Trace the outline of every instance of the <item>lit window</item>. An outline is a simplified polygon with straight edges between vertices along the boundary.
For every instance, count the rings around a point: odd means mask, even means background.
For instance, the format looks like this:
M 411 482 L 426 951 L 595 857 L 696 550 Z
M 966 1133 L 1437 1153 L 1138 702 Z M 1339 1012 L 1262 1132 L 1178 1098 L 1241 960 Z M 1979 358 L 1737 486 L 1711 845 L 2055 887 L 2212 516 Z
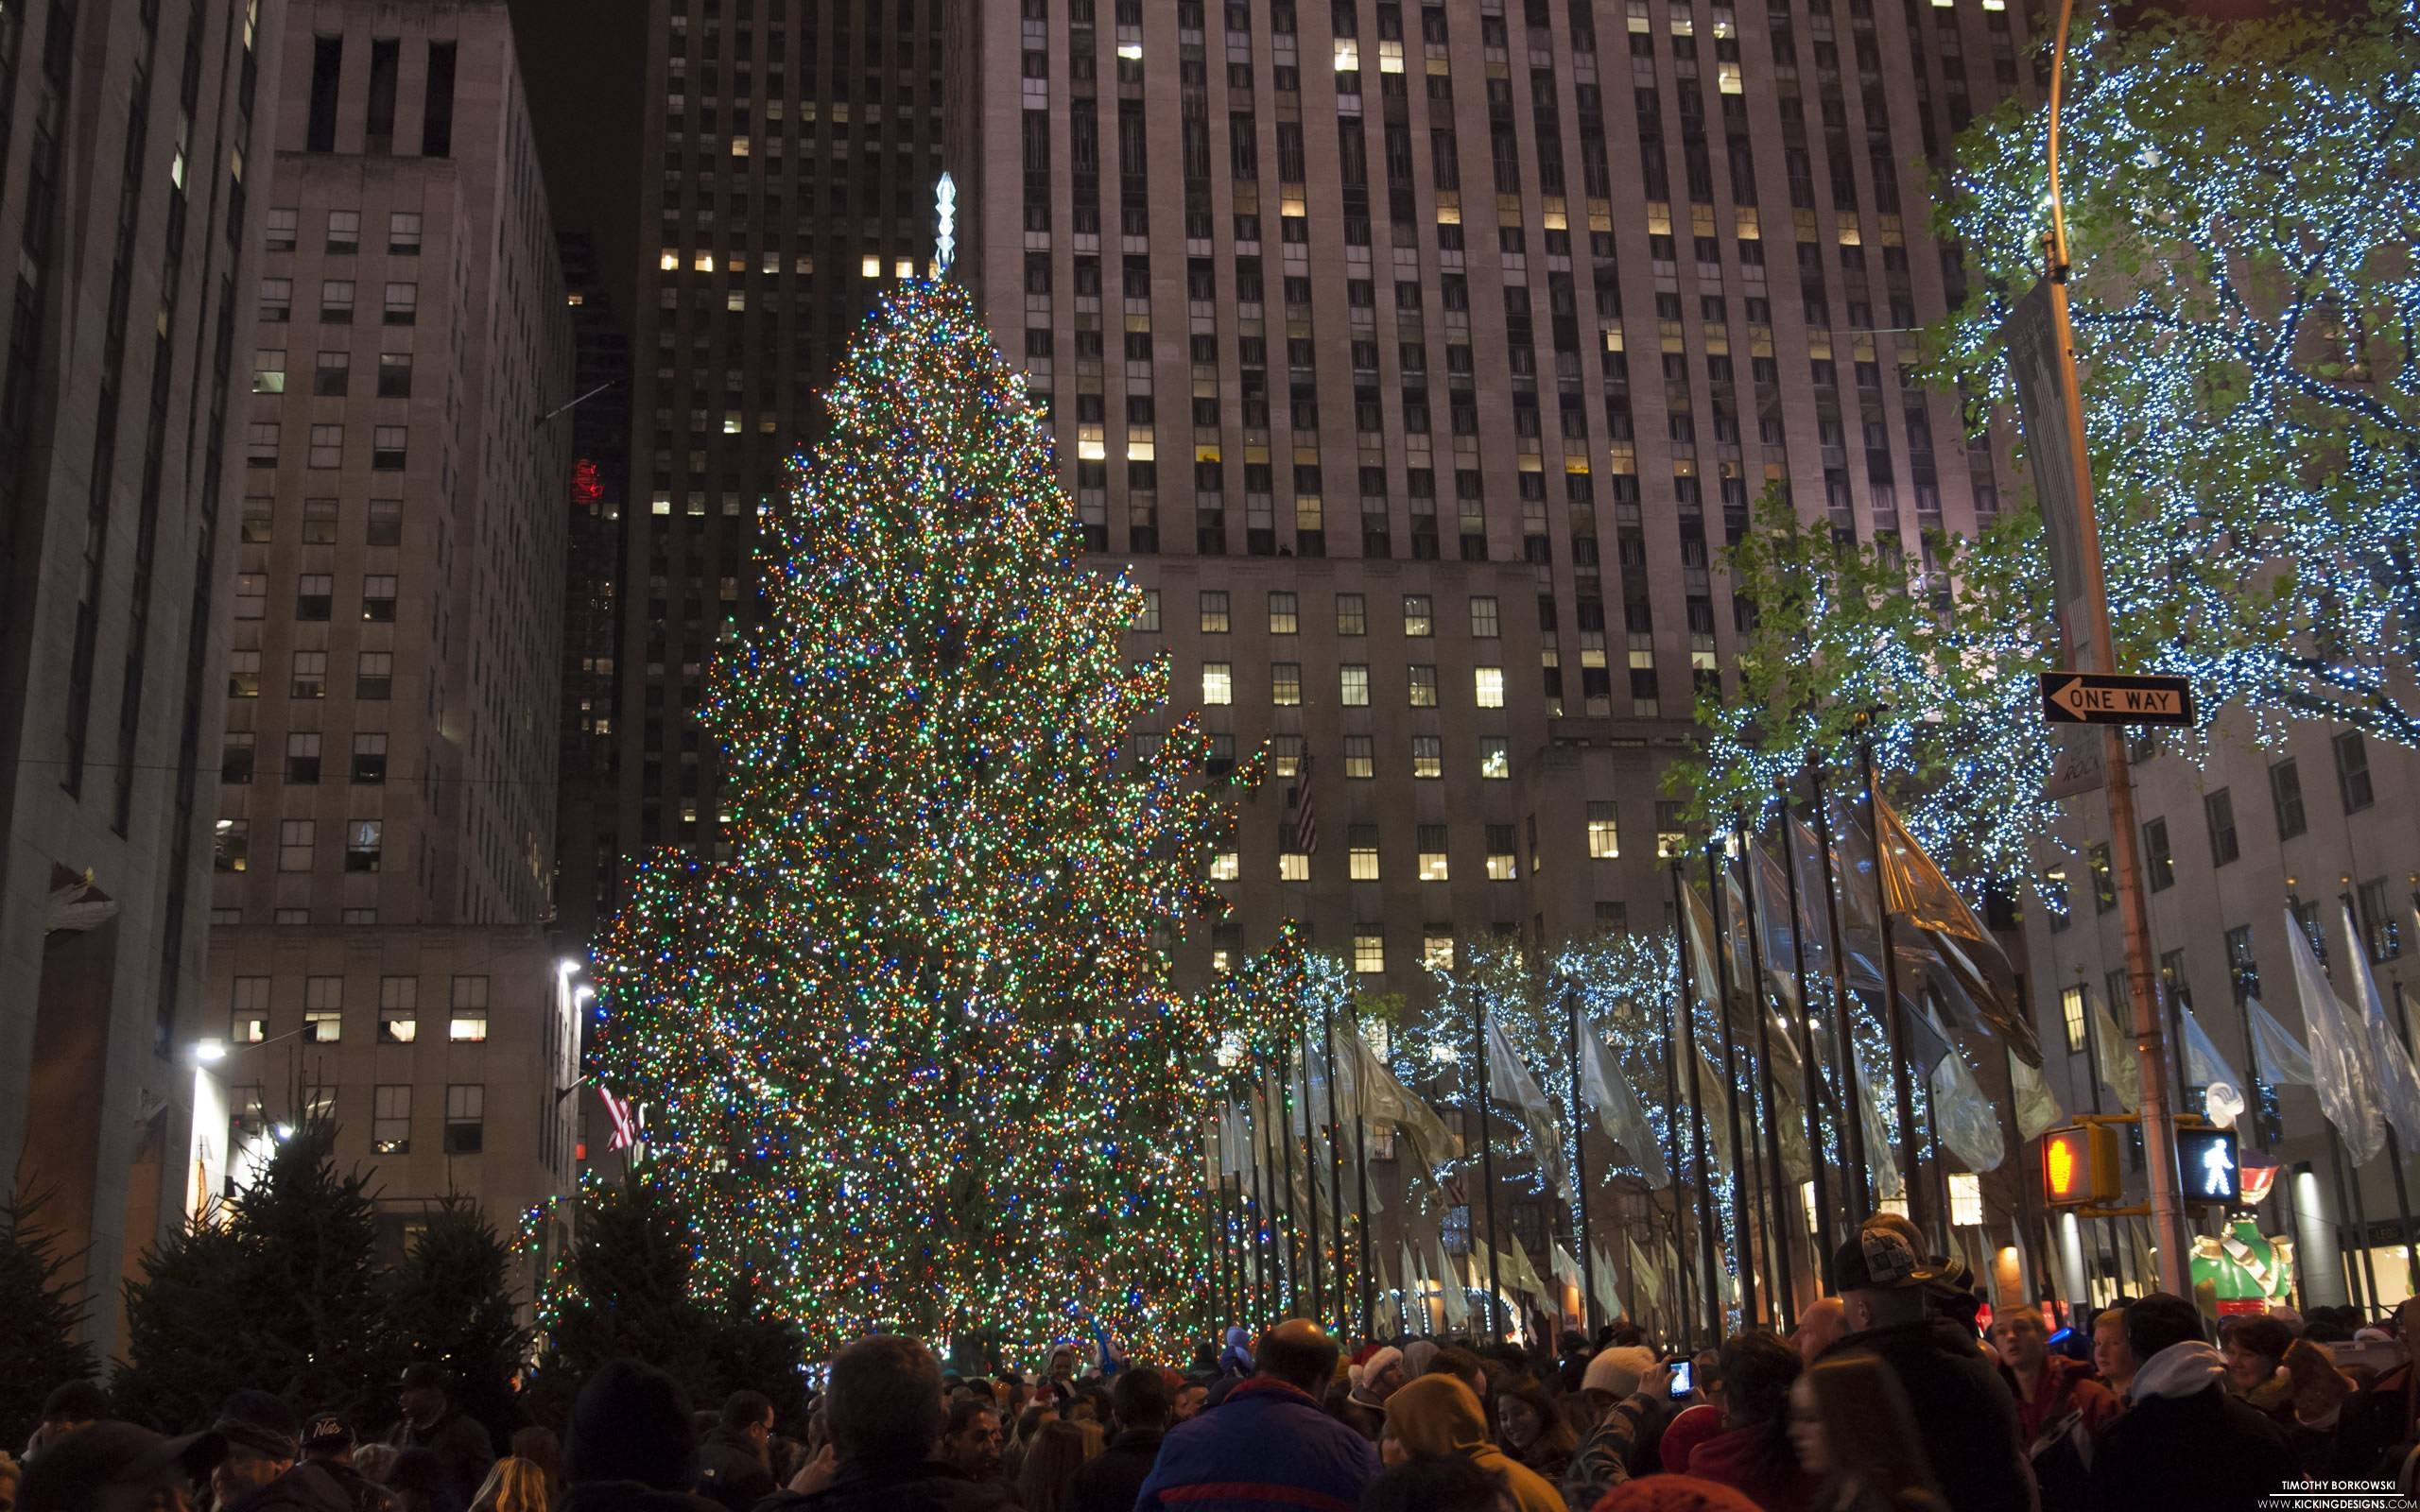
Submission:
M 1340 636 L 1360 636 L 1366 634 L 1366 611 L 1364 595 L 1357 593 L 1340 593 L 1336 595 L 1337 633 Z
M 1272 703 L 1277 706 L 1298 706 L 1301 702 L 1301 671 L 1299 663 L 1280 662 L 1271 665 Z
M 376 1085 L 373 1090 L 373 1117 L 372 1133 L 373 1153 L 384 1155 L 407 1154 L 409 1149 L 410 1106 L 412 1087 L 407 1084 Z
M 1369 669 L 1366 664 L 1345 664 L 1340 667 L 1340 703 L 1347 707 L 1366 707 L 1369 703 Z
M 1425 824 L 1418 827 L 1418 876 L 1422 882 L 1443 883 L 1450 880 L 1445 826 Z
M 2085 989 L 2079 985 L 2064 988 L 2061 998 L 2063 1022 L 2066 1048 L 2070 1054 L 2082 1053 L 2086 1047 L 2087 1040 Z
M 1491 709 L 1503 708 L 1503 675 L 1501 667 L 1482 667 L 1474 668 L 1475 697 L 1478 707 Z
M 1412 740 L 1412 772 L 1415 779 L 1437 779 L 1443 777 L 1442 739 L 1434 736 L 1415 736 Z
M 1203 704 L 1211 706 L 1230 705 L 1233 700 L 1233 679 L 1231 662 L 1204 662 L 1201 677 L 1201 697 Z
M 1431 598 L 1425 594 L 1407 594 L 1403 596 L 1404 634 L 1408 637 L 1430 637 L 1435 632 Z
M 1279 857 L 1279 881 L 1296 883 L 1307 882 L 1309 878 L 1308 855 L 1305 853 L 1289 850 L 1281 850 Z
M 214 833 L 214 870 L 227 872 L 245 872 L 248 868 L 249 838 L 249 820 L 221 818 L 216 821 Z
M 751 138 L 746 135 L 735 135 L 731 141 L 731 155 L 736 158 L 748 158 L 751 154 Z
M 1357 932 L 1354 940 L 1354 958 L 1356 971 L 1362 974 L 1379 974 L 1385 971 L 1383 935 L 1373 929 L 1366 932 Z
M 742 417 L 739 411 L 726 411 L 723 421 L 723 434 L 730 435 L 742 434 Z
M 1352 825 L 1348 832 L 1348 874 L 1350 881 L 1374 882 L 1379 880 L 1379 864 L 1377 833 L 1375 825 Z
M 1432 708 L 1437 706 L 1437 687 L 1436 669 L 1433 664 L 1415 664 L 1408 667 L 1408 692 L 1409 707 Z
M 380 869 L 383 840 L 383 821 L 375 819 L 356 819 L 348 824 L 345 869 L 349 872 L 375 872 Z
M 1162 629 L 1160 591 L 1156 589 L 1143 589 L 1142 593 L 1142 604 L 1133 627 L 1137 632 L 1157 633 Z
M 1299 774 L 1304 751 L 1304 738 L 1300 735 L 1281 735 L 1271 736 L 1269 746 L 1271 774 L 1275 777 L 1291 780 Z
M 1231 626 L 1229 595 L 1223 592 L 1205 591 L 1199 594 L 1200 630 L 1205 634 L 1229 632 Z
M 477 1042 L 486 1040 L 488 1032 L 489 978 L 485 976 L 458 976 L 452 978 L 450 993 L 449 1040 L 459 1042 Z
M 1615 802 L 1608 801 L 1590 801 L 1587 812 L 1587 836 L 1589 856 L 1594 859 L 1614 859 L 1619 856 L 1618 833 Z
M 912 278 L 914 274 L 914 264 L 912 259 L 901 258 L 894 262 L 894 276 L 901 279 Z
M 1452 971 L 1456 964 L 1455 941 L 1449 928 L 1439 924 L 1430 924 L 1424 927 L 1423 943 L 1423 966 L 1435 971 Z
M 700 272 L 710 272 L 714 270 L 714 261 L 713 252 L 706 250 L 701 250 L 695 254 L 693 262 L 693 270 Z
M 861 275 L 866 278 L 878 278 L 881 274 L 881 261 L 878 255 L 869 254 L 863 258 L 861 266 Z
M 1509 751 L 1508 741 L 1502 737 L 1481 737 L 1478 742 L 1481 778 L 1489 780 L 1508 780 L 1510 775 Z
M 1486 867 L 1489 879 L 1498 881 L 1515 880 L 1518 876 L 1515 845 L 1514 827 L 1510 825 L 1487 825 L 1486 829 L 1487 846 Z
M 1235 881 L 1240 876 L 1239 852 L 1227 851 L 1214 854 L 1209 867 L 1209 878 L 1214 881 Z
M 1298 633 L 1299 617 L 1297 593 L 1289 592 L 1270 592 L 1268 600 L 1269 630 L 1271 635 L 1290 635 Z
M 332 976 L 310 976 L 305 979 L 305 1005 L 302 1040 L 307 1043 L 335 1043 L 339 1041 L 341 1033 L 343 978 Z
M 259 1043 L 265 1040 L 269 1007 L 270 978 L 264 976 L 234 977 L 233 987 L 231 1038 L 234 1043 Z
M 285 385 L 285 352 L 282 349 L 257 349 L 255 354 L 252 392 L 257 393 L 284 393 Z
M 726 293 L 726 312 L 743 312 L 747 307 L 747 298 L 744 290 L 733 289 Z
M 1374 762 L 1373 748 L 1373 737 L 1365 735 L 1347 735 L 1343 740 L 1346 777 L 1350 779 L 1370 779 L 1374 777 Z

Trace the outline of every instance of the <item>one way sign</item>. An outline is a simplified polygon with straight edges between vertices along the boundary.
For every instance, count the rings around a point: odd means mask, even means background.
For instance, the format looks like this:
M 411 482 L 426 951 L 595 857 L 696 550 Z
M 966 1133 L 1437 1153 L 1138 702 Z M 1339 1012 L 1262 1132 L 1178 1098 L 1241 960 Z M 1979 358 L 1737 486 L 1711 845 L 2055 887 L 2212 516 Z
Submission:
M 2189 679 L 2175 676 L 2092 674 L 2061 671 L 2039 674 L 2043 716 L 2048 725 L 2078 724 L 2192 726 L 2195 719 Z

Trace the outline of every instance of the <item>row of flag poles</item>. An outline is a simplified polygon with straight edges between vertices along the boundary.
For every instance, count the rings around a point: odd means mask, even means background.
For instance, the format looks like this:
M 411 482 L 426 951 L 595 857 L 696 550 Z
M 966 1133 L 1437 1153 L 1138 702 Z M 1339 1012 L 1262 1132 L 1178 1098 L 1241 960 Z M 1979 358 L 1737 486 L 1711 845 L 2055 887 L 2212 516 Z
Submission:
M 1906 1211 L 1940 1254 L 1952 1255 L 1951 1159 L 1978 1178 L 2066 1116 L 2048 1089 L 2014 967 L 1878 790 L 1865 751 L 1859 808 L 1828 799 L 1816 768 L 1803 816 L 1786 790 L 1765 838 L 1741 824 L 1696 856 L 1671 858 L 1673 979 L 1625 1017 L 1653 1028 L 1613 1043 L 1588 1010 L 1589 984 L 1563 977 L 1551 983 L 1562 1043 L 1524 1042 L 1473 995 L 1455 1057 L 1464 1116 L 1459 1131 L 1383 1062 L 1357 1022 L 1326 1006 L 1283 1048 L 1239 1071 L 1241 1092 L 1204 1129 L 1204 1217 L 1213 1240 L 1214 1301 L 1228 1318 L 1263 1320 L 1304 1311 L 1370 1334 L 1465 1330 L 1476 1303 L 1494 1337 L 1537 1314 L 1552 1325 L 1575 1291 L 1583 1319 L 1652 1315 L 1670 1337 L 1720 1337 L 1726 1313 L 1788 1327 L 1835 1244 L 1877 1207 Z M 2260 1103 L 2262 1086 L 2310 1085 L 2355 1167 L 2388 1150 L 2408 1236 L 2399 1149 L 2420 1149 L 2420 1086 L 2397 1014 L 2389 1024 L 2347 900 L 2343 917 L 2360 1013 L 2337 997 L 2291 910 L 2287 914 L 2308 1051 L 2251 997 L 2242 1036 L 2255 1078 L 2249 1091 L 2183 1000 L 2168 998 L 2184 1073 L 2221 1125 Z M 1570 1212 L 1570 1246 L 1550 1230 L 1542 1244 L 1553 1285 L 1498 1222 L 1497 1123 L 1521 1129 L 1530 1182 Z M 2138 1061 L 2103 1004 L 2083 987 L 2096 1111 L 2104 1085 L 2127 1112 L 2140 1108 Z M 1370 1181 L 1374 1149 L 1408 1173 L 1391 1244 L 1378 1234 L 1386 1198 Z M 2036 1229 L 2032 1183 L 2020 1170 L 2001 1190 L 2031 1264 Z M 1612 1150 L 1591 1178 L 1588 1125 Z M 1569 1090 L 1558 1109 L 1532 1064 Z

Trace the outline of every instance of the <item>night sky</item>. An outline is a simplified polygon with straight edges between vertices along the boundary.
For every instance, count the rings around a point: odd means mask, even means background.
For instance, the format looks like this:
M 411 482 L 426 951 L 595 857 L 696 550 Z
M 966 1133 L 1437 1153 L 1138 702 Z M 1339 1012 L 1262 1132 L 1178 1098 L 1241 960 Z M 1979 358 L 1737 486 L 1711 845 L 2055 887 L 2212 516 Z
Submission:
M 642 124 L 641 110 L 648 0 L 508 0 L 556 229 L 591 233 L 618 319 L 628 329 L 633 309 Z

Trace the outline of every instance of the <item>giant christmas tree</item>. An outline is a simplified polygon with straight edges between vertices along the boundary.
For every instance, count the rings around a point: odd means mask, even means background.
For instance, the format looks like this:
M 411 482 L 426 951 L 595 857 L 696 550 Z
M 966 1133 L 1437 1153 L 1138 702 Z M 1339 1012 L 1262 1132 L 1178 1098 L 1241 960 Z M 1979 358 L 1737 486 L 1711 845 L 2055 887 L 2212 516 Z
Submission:
M 1021 378 L 995 352 L 966 293 L 947 284 L 910 283 L 889 299 L 861 332 L 827 395 L 832 431 L 761 522 L 769 618 L 720 660 L 704 722 L 723 747 L 724 862 L 657 854 L 597 953 L 601 995 L 597 1070 L 609 1087 L 648 1103 L 651 1167 L 692 1215 L 707 1283 L 750 1270 L 821 1344 L 875 1326 L 1019 1344 L 1077 1332 L 1080 1312 L 1128 1339 L 1166 1338 L 1196 1325 L 1208 1284 L 1198 1150 L 1214 1046 L 1244 1007 L 1182 999 L 1168 988 L 1165 947 L 1187 918 L 1219 906 L 1201 879 L 1228 819 L 1221 784 L 1202 777 L 1206 741 L 1188 720 L 1153 749 L 1121 760 L 1129 730 L 1165 698 L 1165 665 L 1130 666 L 1119 644 L 1143 603 L 1138 589 L 1078 563 L 1079 528 Z

